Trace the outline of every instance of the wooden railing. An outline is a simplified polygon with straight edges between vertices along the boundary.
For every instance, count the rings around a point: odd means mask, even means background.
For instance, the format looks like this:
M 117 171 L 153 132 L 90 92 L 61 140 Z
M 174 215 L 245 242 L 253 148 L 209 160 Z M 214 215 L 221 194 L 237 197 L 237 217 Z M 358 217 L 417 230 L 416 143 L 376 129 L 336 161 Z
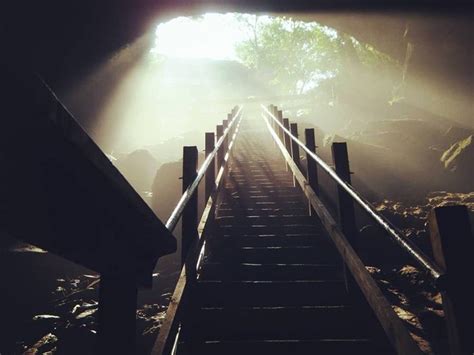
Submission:
M 221 126 L 217 125 L 216 130 L 217 142 L 215 143 L 214 133 L 210 132 L 205 134 L 206 157 L 201 167 L 197 171 L 198 154 L 197 147 L 183 147 L 183 194 L 165 225 L 170 231 L 174 230 L 180 219 L 182 219 L 182 270 L 168 307 L 165 318 L 152 351 L 154 355 L 173 354 L 179 337 L 181 319 L 186 310 L 186 299 L 192 292 L 193 287 L 197 279 L 197 273 L 200 261 L 200 257 L 204 249 L 205 241 L 205 234 L 213 219 L 217 197 L 235 139 L 239 131 L 242 108 L 235 107 Z M 198 187 L 203 178 L 205 179 L 205 207 L 198 222 L 198 206 L 197 199 Z
M 449 206 L 434 208 L 429 218 L 430 237 L 435 260 L 433 261 L 411 242 L 352 187 L 346 143 L 333 143 L 332 148 L 334 169 L 324 162 L 316 153 L 314 129 L 305 129 L 306 145 L 299 140 L 297 124 L 283 118 L 282 111 L 272 104 L 267 108 L 262 105 L 264 119 L 270 132 L 298 183 L 308 199 L 312 212 L 317 214 L 342 257 L 346 268 L 352 275 L 345 274 L 348 291 L 352 291 L 357 285 L 373 310 L 398 354 L 422 354 L 422 352 L 368 271 L 356 252 L 357 236 L 354 202 L 360 207 L 415 261 L 419 264 L 433 282 L 435 287 L 441 292 L 450 345 L 451 354 L 473 354 L 472 329 L 470 323 L 474 315 L 472 301 L 463 287 L 473 274 L 473 269 L 470 254 L 474 249 L 468 213 L 466 206 Z M 337 184 L 338 200 L 338 224 L 319 198 L 318 168 L 322 169 Z M 299 148 L 306 153 L 307 165 L 306 176 L 302 173 Z
M 1 172 L 0 179 L 0 231 L 90 269 L 100 274 L 98 320 L 97 353 L 133 353 L 135 348 L 137 293 L 139 288 L 151 288 L 153 269 L 161 256 L 175 252 L 177 245 L 176 240 L 107 157 L 77 122 L 73 116 L 44 82 L 30 73 L 7 73 L 7 80 L 10 96 L 4 106 L 3 136 L 0 151 Z

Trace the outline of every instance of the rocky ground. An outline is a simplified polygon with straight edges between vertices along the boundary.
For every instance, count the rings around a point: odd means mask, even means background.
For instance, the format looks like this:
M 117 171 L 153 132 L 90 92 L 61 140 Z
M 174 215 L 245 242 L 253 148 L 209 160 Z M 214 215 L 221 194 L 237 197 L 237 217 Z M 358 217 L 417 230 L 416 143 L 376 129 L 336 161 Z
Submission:
M 414 265 L 389 262 L 379 264 L 379 267 L 368 266 L 368 270 L 378 282 L 380 287 L 391 302 L 399 317 L 404 320 L 416 341 L 427 354 L 448 354 L 448 347 L 446 330 L 440 295 L 426 276 Z M 427 218 L 431 208 L 455 204 L 463 204 L 467 206 L 470 212 L 471 226 L 474 226 L 474 192 L 466 193 L 455 193 L 443 191 L 429 193 L 424 203 L 417 205 L 408 205 L 400 201 L 384 200 L 376 204 L 377 209 L 402 230 L 406 236 L 416 244 L 426 253 L 430 256 L 431 252 L 427 230 Z
M 431 253 L 426 227 L 426 219 L 431 208 L 449 204 L 466 204 L 474 216 L 474 198 L 472 172 L 472 129 L 426 125 L 414 120 L 381 121 L 368 129 L 349 134 L 344 138 L 336 134 L 327 135 L 317 128 L 318 153 L 327 161 L 331 161 L 330 143 L 341 139 L 348 142 L 354 186 L 373 202 L 377 209 L 427 253 Z M 96 317 L 99 280 L 96 274 L 29 246 L 11 244 L 1 245 L 0 274 L 7 291 L 2 300 L 0 325 L 4 333 L 0 338 L 0 354 L 86 354 L 92 351 L 97 329 Z M 407 324 L 414 337 L 427 353 L 446 354 L 447 342 L 440 296 L 425 276 L 378 231 L 364 221 L 360 226 L 362 245 L 360 255 L 399 315 Z M 111 157 L 134 187 L 162 220 L 169 215 L 181 192 L 181 164 L 174 156 L 171 162 L 158 160 L 151 149 L 137 151 L 125 156 Z M 156 270 L 154 290 L 141 293 L 137 315 L 137 338 L 139 353 L 146 353 L 150 348 L 160 327 L 178 272 L 176 257 L 167 257 L 160 262 Z M 300 131 L 313 125 L 301 124 Z M 434 191 L 445 185 L 447 191 Z M 400 174 L 407 169 L 411 174 Z
M 1 354 L 80 354 L 89 353 L 93 347 L 97 329 L 98 289 L 100 282 L 98 275 L 76 266 L 67 272 L 54 272 L 41 270 L 32 281 L 41 295 L 42 303 L 29 308 L 29 312 L 11 312 L 9 320 L 18 331 L 11 334 L 13 338 L 1 344 Z M 404 321 L 424 351 L 429 354 L 446 354 L 447 341 L 440 295 L 434 288 L 423 273 L 414 265 L 396 262 L 385 257 L 382 261 L 368 257 L 367 267 L 393 305 L 394 309 Z M 403 230 L 408 237 L 423 248 L 427 249 L 426 217 L 432 207 L 456 203 L 466 204 L 474 216 L 474 193 L 453 193 L 438 191 L 429 194 L 423 204 L 411 205 L 399 201 L 385 200 L 376 203 L 376 208 Z M 141 298 L 137 312 L 137 340 L 140 353 L 146 353 L 150 348 L 160 328 L 171 293 L 176 275 L 176 271 L 169 267 L 160 267 L 167 275 L 154 274 L 157 286 L 153 293 Z M 55 257 L 31 246 L 17 245 L 8 251 L 13 255 L 34 254 L 37 260 L 29 264 L 34 266 Z M 374 236 L 362 227 L 361 238 L 370 238 Z M 15 287 L 26 280 L 15 280 L 10 286 Z M 30 299 L 32 294 L 22 294 L 19 299 Z M 51 262 L 51 268 L 56 268 L 61 261 Z M 19 304 L 11 303 L 10 308 L 20 307 L 21 300 Z
M 91 271 L 35 247 L 11 241 L 9 246 L 3 245 L 0 249 L 0 276 L 4 285 L 0 307 L 0 328 L 3 332 L 0 336 L 0 354 L 5 355 L 28 354 L 53 354 L 80 355 L 93 353 L 97 329 L 98 291 L 100 284 L 99 275 Z M 178 275 L 178 268 L 174 256 L 168 256 L 160 260 L 153 276 L 153 290 L 139 290 L 137 317 L 137 354 L 148 354 L 162 321 Z

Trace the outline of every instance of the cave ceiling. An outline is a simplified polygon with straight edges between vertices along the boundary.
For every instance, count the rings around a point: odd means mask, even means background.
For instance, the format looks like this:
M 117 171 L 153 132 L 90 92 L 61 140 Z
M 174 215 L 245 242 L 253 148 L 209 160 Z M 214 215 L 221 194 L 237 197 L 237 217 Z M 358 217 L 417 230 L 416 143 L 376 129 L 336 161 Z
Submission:
M 436 46 L 442 46 L 446 56 L 467 45 L 468 50 L 457 59 L 453 72 L 459 71 L 472 61 L 471 39 L 472 31 L 472 2 L 464 0 L 448 1 L 433 0 L 428 2 L 424 0 L 357 1 L 343 0 L 293 1 L 246 0 L 208 1 L 154 1 L 148 0 L 126 1 L 121 0 L 87 1 L 63 1 L 33 2 L 29 7 L 13 2 L 5 24 L 6 44 L 9 48 L 7 59 L 40 72 L 53 84 L 64 84 L 81 76 L 110 54 L 135 40 L 161 21 L 180 15 L 194 15 L 209 11 L 230 11 L 281 14 L 308 21 L 314 20 L 349 34 L 360 40 L 368 43 L 402 62 L 404 58 L 407 42 L 412 43 L 426 53 L 418 61 L 431 68 L 433 72 L 446 65 L 446 58 L 430 58 L 429 52 Z

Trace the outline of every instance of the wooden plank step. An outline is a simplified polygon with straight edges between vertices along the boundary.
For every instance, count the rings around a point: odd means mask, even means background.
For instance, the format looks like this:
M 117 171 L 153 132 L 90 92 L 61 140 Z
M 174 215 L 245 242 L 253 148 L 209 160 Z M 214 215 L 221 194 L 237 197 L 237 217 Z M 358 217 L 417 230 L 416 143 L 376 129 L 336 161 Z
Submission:
M 389 355 L 394 353 L 386 347 L 375 344 L 367 339 L 332 339 L 312 340 L 284 339 L 269 339 L 260 341 L 222 341 L 216 340 L 204 342 L 200 347 L 194 348 L 195 352 L 187 353 L 195 355 L 199 354 L 214 355 L 264 355 L 268 354 L 277 355 L 313 355 L 317 354 L 328 355 L 345 355 L 349 354 L 380 355 Z M 179 345 L 177 354 L 181 354 L 180 349 Z
M 222 203 L 219 206 L 223 208 L 232 208 L 237 214 L 239 210 L 244 210 L 249 208 L 256 209 L 272 209 L 281 211 L 285 211 L 297 209 L 301 210 L 308 209 L 308 204 L 301 201 L 291 201 L 287 200 L 283 201 L 271 201 L 273 200 L 265 201 L 253 201 L 241 199 L 223 199 Z
M 271 173 L 260 170 L 261 171 L 253 170 L 240 170 L 242 171 L 230 170 L 228 177 L 233 178 L 242 178 L 257 179 L 261 178 L 268 179 L 281 179 L 279 178 L 287 179 L 292 177 L 290 173 L 283 170 L 277 171 L 273 170 Z
M 293 194 L 300 190 L 298 188 L 293 186 L 293 183 L 289 186 L 278 186 L 274 184 L 272 185 L 266 185 L 258 186 L 251 182 L 245 186 L 236 185 L 231 182 L 227 181 L 224 187 L 223 191 L 227 190 L 233 192 L 237 190 L 241 192 L 256 190 L 269 193 Z
M 201 280 L 197 282 L 196 295 L 201 301 L 202 306 L 209 306 L 213 307 L 234 305 L 241 306 L 269 306 L 300 305 L 316 304 L 323 305 L 338 305 L 348 303 L 348 296 L 345 290 L 345 286 L 343 282 L 338 280 L 330 281 L 231 281 L 228 282 L 218 281 Z
M 242 263 L 235 265 L 229 270 L 226 264 L 220 263 L 209 263 L 203 263 L 200 272 L 200 279 L 205 280 L 217 280 L 228 279 L 231 277 L 235 280 L 275 280 L 286 281 L 309 280 L 342 280 L 343 277 L 342 264 L 269 264 L 247 263 Z
M 294 185 L 292 181 L 290 183 L 290 181 L 283 183 L 277 185 L 277 184 L 271 181 L 272 182 L 260 182 L 258 183 L 251 180 L 250 179 L 245 186 L 248 188 L 276 188 L 280 187 L 287 188 L 294 188 Z M 238 186 L 242 186 L 243 185 L 237 184 L 236 184 L 235 180 L 230 180 L 226 183 L 232 183 L 232 182 Z
M 233 189 L 228 189 L 230 190 L 223 193 L 228 195 L 226 196 L 236 196 L 246 198 L 257 198 L 255 197 L 261 198 L 266 197 L 270 199 L 280 199 L 301 200 L 305 200 L 303 196 L 297 191 L 290 191 L 292 190 L 284 191 L 276 191 L 272 189 L 255 188 L 255 189 L 240 191 Z
M 274 234 L 278 235 L 293 234 L 309 234 L 318 235 L 321 233 L 321 229 L 317 226 L 308 224 L 297 224 L 275 225 L 254 224 L 250 225 L 230 225 L 221 225 L 216 229 L 216 233 L 220 233 L 232 235 L 259 234 Z
M 208 307 L 199 309 L 196 314 L 196 320 L 199 324 L 199 336 L 205 339 L 246 340 L 273 339 L 327 339 L 370 338 L 378 326 L 370 314 L 359 312 L 351 306 L 344 305 L 322 306 L 312 306 L 282 307 Z M 191 330 L 196 332 L 196 328 Z
M 258 208 L 242 208 L 237 211 L 231 208 L 222 206 L 217 210 L 216 214 L 218 217 L 229 216 L 236 216 L 237 213 L 240 216 L 251 216 L 257 214 L 261 216 L 290 216 L 294 215 L 299 216 L 304 216 L 308 215 L 308 208 L 306 205 L 305 207 L 301 206 L 297 208 L 286 209 L 284 210 L 280 208 L 276 207 Z
M 274 247 L 297 246 L 307 246 L 328 247 L 332 247 L 333 245 L 331 240 L 323 234 L 296 234 L 256 234 L 252 235 L 240 234 L 228 234 L 212 236 L 208 238 L 208 244 L 211 248 L 215 245 L 217 247 L 231 244 L 236 247 L 247 247 L 251 246 L 256 247 Z
M 279 186 L 284 186 L 288 188 L 294 187 L 292 179 L 284 179 L 286 180 L 278 179 L 256 179 L 250 178 L 245 180 L 243 179 L 229 179 L 227 183 L 233 183 L 236 188 L 247 186 L 250 186 L 258 188 L 276 188 Z
M 265 201 L 255 201 L 249 198 L 245 198 L 240 196 L 223 196 L 221 205 L 224 206 L 228 205 L 235 208 L 239 208 L 239 202 L 242 206 L 242 208 L 255 208 L 264 205 L 272 205 L 282 209 L 301 207 L 307 206 L 303 199 L 290 199 L 292 200 L 282 198 L 278 199 L 274 198 L 269 198 Z M 242 204 L 243 201 L 246 204 Z
M 237 248 L 231 244 L 226 246 L 219 248 L 218 253 L 210 253 L 207 260 L 214 262 L 235 263 L 281 263 L 285 264 L 290 263 L 336 263 L 341 259 L 335 248 L 307 246 L 273 247 L 247 247 Z
M 235 216 L 217 217 L 216 221 L 218 225 L 227 225 L 238 224 L 240 225 L 245 224 L 252 225 L 256 224 L 261 225 L 263 224 L 268 225 L 284 225 L 297 224 L 312 225 L 320 227 L 322 230 L 322 227 L 319 220 L 313 216 L 305 215 L 301 216 L 287 215 L 280 216 L 276 215 L 271 215 L 263 216 L 256 214 L 248 216 Z
M 240 199 L 248 201 L 258 200 L 277 201 L 283 200 L 292 201 L 305 201 L 299 194 L 284 194 L 280 195 L 273 193 L 259 192 L 261 193 L 247 193 L 236 192 L 227 195 L 223 195 L 223 200 L 230 199 Z

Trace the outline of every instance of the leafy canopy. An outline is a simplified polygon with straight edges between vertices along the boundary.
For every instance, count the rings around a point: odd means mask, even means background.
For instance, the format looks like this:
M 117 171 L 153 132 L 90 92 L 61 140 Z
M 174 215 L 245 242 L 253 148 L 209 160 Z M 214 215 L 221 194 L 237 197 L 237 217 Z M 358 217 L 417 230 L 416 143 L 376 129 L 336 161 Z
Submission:
M 278 94 L 303 94 L 317 87 L 320 81 L 335 78 L 342 73 L 347 74 L 347 68 L 354 67 L 353 63 L 348 65 L 348 61 L 356 61 L 358 65 L 375 68 L 390 62 L 390 58 L 367 45 L 360 43 L 351 37 L 314 22 L 297 21 L 286 17 L 274 17 L 238 14 L 236 18 L 242 26 L 242 30 L 247 32 L 248 39 L 236 44 L 236 54 L 240 61 L 257 72 L 260 79 L 270 84 Z

